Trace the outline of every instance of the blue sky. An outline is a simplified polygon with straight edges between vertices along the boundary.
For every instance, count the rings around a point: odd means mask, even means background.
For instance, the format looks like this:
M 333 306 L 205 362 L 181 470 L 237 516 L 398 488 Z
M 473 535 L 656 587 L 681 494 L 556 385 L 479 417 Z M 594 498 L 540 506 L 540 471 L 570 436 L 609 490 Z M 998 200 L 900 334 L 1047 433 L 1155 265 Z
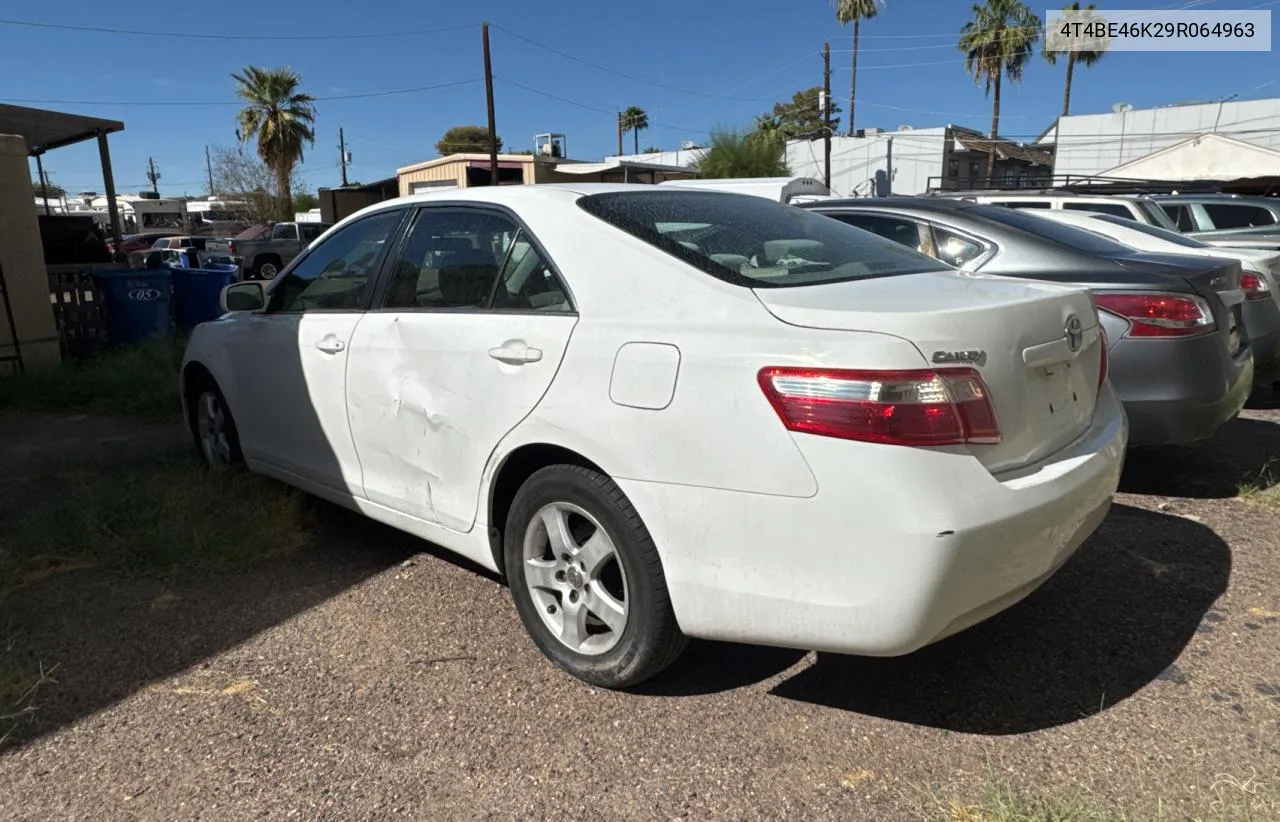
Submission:
M 320 98 L 461 83 L 437 90 L 318 102 L 317 142 L 307 153 L 302 173 L 310 189 L 339 183 L 337 133 L 342 125 L 354 158 L 350 178 L 365 182 L 394 175 L 396 167 L 434 157 L 434 143 L 449 125 L 485 122 L 479 21 L 490 21 L 498 133 L 509 148 L 529 147 L 536 132 L 565 132 L 570 157 L 594 160 L 617 151 L 613 111 L 636 104 L 649 111 L 652 127 L 640 136 L 641 146 L 677 147 L 685 139 L 700 140 L 715 126 L 747 125 L 774 102 L 821 81 L 821 46 L 831 39 L 834 95 L 847 107 L 851 30 L 837 25 L 827 0 L 797 2 L 653 0 L 640 4 L 588 2 L 584 0 L 479 0 L 450 4 L 387 0 L 311 0 L 305 4 L 221 0 L 215 3 L 134 2 L 122 7 L 95 0 L 61 0 L 56 4 L 10 4 L 0 16 L 12 20 L 158 31 L 312 37 L 467 27 L 443 32 L 344 40 L 218 40 L 71 31 L 0 24 L 0 101 L 121 119 L 127 130 L 110 138 L 115 176 L 121 193 L 146 188 L 146 159 L 155 157 L 164 194 L 204 194 L 204 146 L 233 144 L 236 108 L 231 73 L 246 65 L 291 66 L 302 75 L 305 89 Z M 880 15 L 862 26 L 857 125 L 887 128 L 956 124 L 989 129 L 990 102 L 966 74 L 954 41 L 972 6 L 957 0 L 888 0 Z M 1117 101 L 1143 107 L 1238 94 L 1243 99 L 1280 95 L 1280 62 L 1273 53 L 1111 53 L 1092 70 L 1076 70 L 1072 113 L 1106 112 Z M 1001 134 L 1029 141 L 1060 111 L 1064 70 L 1035 60 L 1022 84 L 1004 93 Z M 53 181 L 71 190 L 103 190 L 95 145 L 88 143 L 45 155 Z M 1194 3 L 1202 9 L 1273 7 L 1280 2 L 1236 1 Z M 1187 2 L 1125 0 L 1102 8 L 1176 8 Z M 609 69 L 613 74 L 564 57 L 534 42 Z M 212 105 L 154 105 L 189 100 Z M 1052 4 L 1031 3 L 1041 17 Z

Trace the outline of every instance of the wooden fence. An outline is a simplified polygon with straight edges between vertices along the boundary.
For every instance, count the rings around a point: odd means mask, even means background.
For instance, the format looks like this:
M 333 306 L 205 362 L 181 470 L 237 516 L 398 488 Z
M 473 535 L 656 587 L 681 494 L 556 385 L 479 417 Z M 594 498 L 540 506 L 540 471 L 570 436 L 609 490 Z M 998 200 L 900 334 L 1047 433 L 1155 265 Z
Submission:
M 95 271 L 127 269 L 125 265 L 100 264 L 96 265 L 49 265 L 47 269 L 51 303 L 64 357 L 81 358 L 94 355 L 107 341 L 103 301 L 92 276 Z

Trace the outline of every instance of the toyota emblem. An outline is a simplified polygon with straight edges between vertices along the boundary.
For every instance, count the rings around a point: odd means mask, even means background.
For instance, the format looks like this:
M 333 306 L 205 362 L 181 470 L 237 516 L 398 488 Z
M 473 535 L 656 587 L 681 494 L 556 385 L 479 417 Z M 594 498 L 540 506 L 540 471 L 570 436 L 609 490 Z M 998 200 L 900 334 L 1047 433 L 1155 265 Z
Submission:
M 1081 321 L 1077 315 L 1072 314 L 1067 319 L 1065 325 L 1065 335 L 1069 349 L 1073 353 L 1079 351 L 1082 346 L 1084 338 L 1083 327 Z

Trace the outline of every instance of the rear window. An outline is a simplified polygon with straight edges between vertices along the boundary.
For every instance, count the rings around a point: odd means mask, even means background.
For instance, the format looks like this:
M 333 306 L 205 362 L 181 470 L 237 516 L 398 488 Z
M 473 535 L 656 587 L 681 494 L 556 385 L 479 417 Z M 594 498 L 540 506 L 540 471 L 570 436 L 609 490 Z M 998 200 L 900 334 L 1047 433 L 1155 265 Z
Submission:
M 924 254 L 825 216 L 758 197 L 718 192 L 655 191 L 651 192 L 615 192 L 585 196 L 577 202 L 588 213 L 721 280 L 750 288 L 790 287 L 951 269 Z
M 1200 249 L 1210 247 L 1208 244 L 1175 231 L 1126 219 L 1104 215 L 1094 218 L 1102 221 L 1122 226 L 1127 229 L 1139 232 L 1183 247 Z
M 970 213 L 1001 224 L 1030 233 L 1076 251 L 1092 255 L 1106 257 L 1129 256 L 1135 253 L 1132 249 L 1103 236 L 1083 229 L 1010 209 L 990 206 L 974 206 Z

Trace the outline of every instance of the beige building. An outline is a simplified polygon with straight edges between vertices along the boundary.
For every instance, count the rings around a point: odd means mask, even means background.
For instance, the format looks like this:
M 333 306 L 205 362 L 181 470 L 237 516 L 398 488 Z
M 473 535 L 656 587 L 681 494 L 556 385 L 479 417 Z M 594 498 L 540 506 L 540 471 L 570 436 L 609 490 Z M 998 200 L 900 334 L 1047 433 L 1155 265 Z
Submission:
M 511 185 L 568 182 L 620 182 L 657 183 L 672 179 L 691 179 L 697 176 L 693 169 L 615 157 L 600 163 L 590 163 L 530 155 L 500 154 L 498 158 L 499 185 Z M 464 153 L 448 155 L 397 169 L 400 196 L 444 188 L 465 188 L 490 185 L 490 156 L 482 153 Z

